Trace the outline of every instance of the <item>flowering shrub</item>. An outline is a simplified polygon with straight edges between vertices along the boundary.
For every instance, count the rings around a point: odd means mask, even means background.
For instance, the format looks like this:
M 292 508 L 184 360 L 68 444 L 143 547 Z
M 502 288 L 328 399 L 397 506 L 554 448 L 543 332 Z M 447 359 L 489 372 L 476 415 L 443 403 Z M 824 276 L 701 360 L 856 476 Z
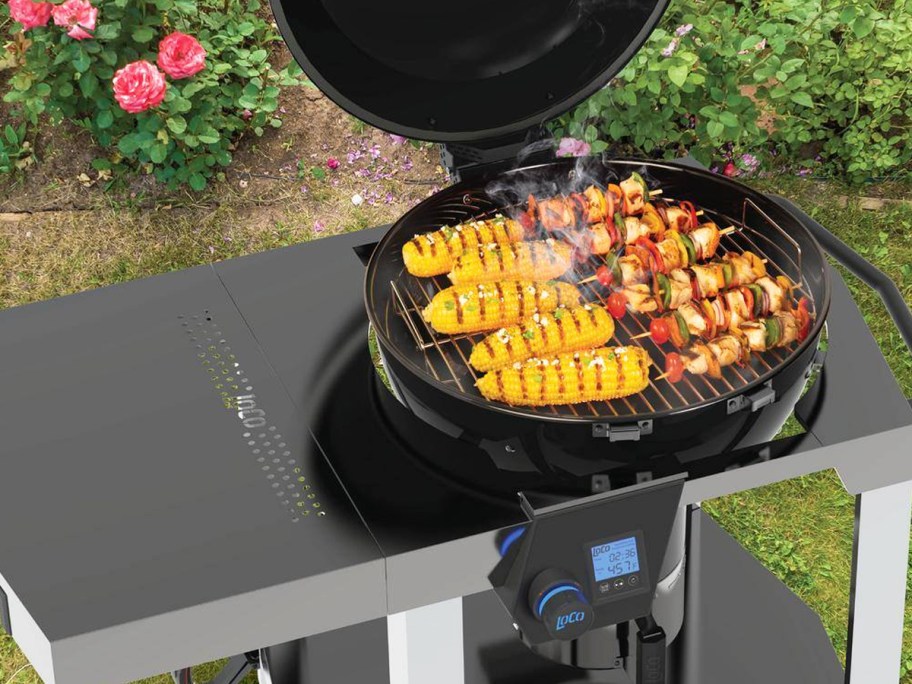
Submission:
M 671 157 L 688 153 L 730 175 L 753 172 L 773 157 L 803 168 L 800 172 L 845 175 L 851 180 L 912 175 L 912 145 L 907 144 L 912 126 L 912 17 L 907 0 L 854 0 L 821 4 L 815 0 L 769 0 L 759 3 L 742 0 L 683 0 L 670 6 L 661 26 L 612 83 L 555 124 L 556 135 L 586 141 L 597 154 L 613 145 L 621 152 Z
M 44 113 L 55 123 L 67 119 L 89 130 L 109 155 L 94 162 L 96 169 L 140 168 L 173 187 L 186 184 L 199 191 L 231 161 L 233 145 L 241 134 L 262 135 L 266 127 L 282 125 L 277 113 L 280 87 L 297 83 L 299 70 L 293 65 L 279 72 L 270 64 L 268 47 L 279 39 L 273 25 L 262 18 L 260 0 L 67 0 L 61 3 L 8 0 L 0 6 L 0 22 L 8 10 L 16 40 L 10 44 L 16 66 L 3 100 L 14 105 L 14 115 L 35 125 Z

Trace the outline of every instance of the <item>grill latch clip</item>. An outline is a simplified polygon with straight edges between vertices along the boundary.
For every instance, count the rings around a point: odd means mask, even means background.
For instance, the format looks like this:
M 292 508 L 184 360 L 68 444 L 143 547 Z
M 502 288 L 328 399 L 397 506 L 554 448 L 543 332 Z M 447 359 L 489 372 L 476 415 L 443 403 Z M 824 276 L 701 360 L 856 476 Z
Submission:
M 776 393 L 771 381 L 768 381 L 756 391 L 729 399 L 727 405 L 727 411 L 728 415 L 741 411 L 749 407 L 751 412 L 755 412 L 775 402 L 777 398 Z
M 636 423 L 626 424 L 594 423 L 592 427 L 592 436 L 595 438 L 608 438 L 610 442 L 627 441 L 639 441 L 642 436 L 652 435 L 653 429 L 653 420 L 640 420 Z

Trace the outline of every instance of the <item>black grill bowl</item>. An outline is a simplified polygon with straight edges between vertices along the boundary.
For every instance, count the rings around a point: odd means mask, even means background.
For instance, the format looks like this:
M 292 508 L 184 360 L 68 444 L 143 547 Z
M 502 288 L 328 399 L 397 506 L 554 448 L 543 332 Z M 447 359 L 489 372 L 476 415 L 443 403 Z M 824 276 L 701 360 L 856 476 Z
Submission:
M 418 417 L 446 433 L 481 446 L 506 467 L 540 467 L 560 461 L 562 469 L 579 474 L 598 471 L 606 462 L 631 463 L 654 456 L 673 454 L 685 460 L 767 441 L 779 431 L 803 391 L 829 308 L 830 286 L 824 255 L 819 245 L 795 216 L 757 192 L 727 178 L 677 164 L 624 160 L 563 160 L 501 174 L 495 178 L 459 183 L 424 201 L 396 222 L 377 246 L 367 267 L 365 290 L 366 306 L 390 379 L 400 400 Z M 669 383 L 658 381 L 643 396 L 579 410 L 563 407 L 546 411 L 489 402 L 474 391 L 472 378 L 457 354 L 451 352 L 449 365 L 442 363 L 436 347 L 421 351 L 402 316 L 389 282 L 396 282 L 400 291 L 428 286 L 404 273 L 401 246 L 415 235 L 517 202 L 532 188 L 542 195 L 571 183 L 587 184 L 593 179 L 605 183 L 628 175 L 636 169 L 670 198 L 691 200 L 718 222 L 739 223 L 744 217 L 754 241 L 770 259 L 769 269 L 797 279 L 799 267 L 803 291 L 813 301 L 815 320 L 808 338 L 773 358 L 755 359 L 749 373 L 730 370 L 725 382 L 696 381 L 673 396 Z M 766 388 L 774 390 L 776 401 L 753 412 L 749 407 L 736 410 L 742 399 Z M 615 430 L 639 425 L 642 436 L 637 441 L 608 441 L 596 425 Z M 657 365 L 670 348 L 660 349 L 643 340 Z M 461 390 L 452 377 L 461 379 Z

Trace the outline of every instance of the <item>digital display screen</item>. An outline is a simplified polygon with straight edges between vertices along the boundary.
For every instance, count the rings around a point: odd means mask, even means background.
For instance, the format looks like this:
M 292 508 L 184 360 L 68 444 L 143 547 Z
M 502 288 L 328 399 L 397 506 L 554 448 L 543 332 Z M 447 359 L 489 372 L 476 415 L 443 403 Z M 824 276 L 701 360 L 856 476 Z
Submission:
M 591 557 L 595 580 L 599 582 L 632 573 L 638 572 L 640 568 L 636 538 L 632 536 L 608 542 L 597 544 L 591 548 Z

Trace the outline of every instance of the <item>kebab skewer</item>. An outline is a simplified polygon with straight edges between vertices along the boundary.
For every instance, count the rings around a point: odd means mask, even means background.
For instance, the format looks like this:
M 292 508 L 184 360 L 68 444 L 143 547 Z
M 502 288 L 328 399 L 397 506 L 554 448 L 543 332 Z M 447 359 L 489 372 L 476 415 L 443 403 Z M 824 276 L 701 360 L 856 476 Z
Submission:
M 714 297 L 729 289 L 748 285 L 767 275 L 765 262 L 750 251 L 739 254 L 726 254 L 721 260 L 707 264 L 698 264 L 685 269 L 674 269 L 667 274 L 655 273 L 651 284 L 639 283 L 623 287 L 614 293 L 635 313 L 652 313 L 678 309 L 686 303 Z
M 631 285 L 648 282 L 650 272 L 658 272 L 667 273 L 675 269 L 686 267 L 711 258 L 716 254 L 723 233 L 714 223 L 706 223 L 688 235 L 675 230 L 668 231 L 666 238 L 657 242 L 641 237 L 633 244 L 627 247 L 623 256 L 609 254 L 605 263 L 597 269 L 594 275 L 578 283 L 583 284 L 597 280 L 605 287 L 609 287 L 616 283 Z
M 685 352 L 667 354 L 665 373 L 658 378 L 674 383 L 680 382 L 683 378 L 685 371 L 693 375 L 708 375 L 714 378 L 721 378 L 721 368 L 734 364 L 745 365 L 749 362 L 751 353 L 761 353 L 772 349 L 786 347 L 795 342 L 805 339 L 810 327 L 811 317 L 806 308 L 801 306 L 794 311 L 784 311 L 763 319 L 747 322 L 727 333 L 716 337 L 705 343 L 700 342 L 689 346 Z
M 646 182 L 640 174 L 633 172 L 630 177 L 618 184 L 610 184 L 603 190 L 592 184 L 583 191 L 551 197 L 537 198 L 530 193 L 527 202 L 527 209 L 519 215 L 520 222 L 530 231 L 538 222 L 547 230 L 565 230 L 582 225 L 613 221 L 616 215 L 631 216 L 642 214 L 653 206 L 647 200 L 662 194 L 662 189 L 650 191 Z M 683 230 L 696 226 L 696 211 L 692 203 L 682 202 L 679 207 L 670 206 L 659 209 L 659 217 L 671 227 Z
M 742 327 L 748 323 L 770 315 L 793 310 L 790 295 L 793 283 L 782 275 L 775 279 L 765 276 L 751 284 L 729 290 L 716 297 L 695 302 L 688 302 L 666 315 L 652 320 L 648 332 L 633 336 L 632 341 L 650 336 L 652 341 L 660 345 L 670 341 L 677 348 L 685 347 L 693 337 L 711 339 L 724 332 Z M 807 301 L 803 297 L 798 306 L 807 310 Z

